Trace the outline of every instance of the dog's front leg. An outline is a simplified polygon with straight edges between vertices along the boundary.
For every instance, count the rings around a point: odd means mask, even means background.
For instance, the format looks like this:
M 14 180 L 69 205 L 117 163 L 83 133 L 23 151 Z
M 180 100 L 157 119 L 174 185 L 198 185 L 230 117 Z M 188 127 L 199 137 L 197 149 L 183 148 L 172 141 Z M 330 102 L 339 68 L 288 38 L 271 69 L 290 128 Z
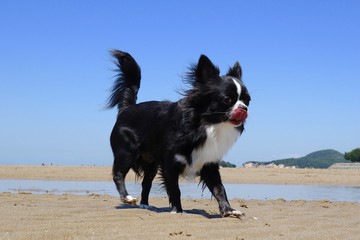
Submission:
M 227 198 L 226 192 L 221 180 L 221 178 L 219 170 L 219 165 L 215 163 L 211 163 L 203 166 L 200 173 L 201 181 L 203 181 L 217 201 L 219 205 L 220 212 L 223 217 L 240 217 L 244 215 L 244 214 L 239 211 L 237 211 L 231 207 L 229 202 Z

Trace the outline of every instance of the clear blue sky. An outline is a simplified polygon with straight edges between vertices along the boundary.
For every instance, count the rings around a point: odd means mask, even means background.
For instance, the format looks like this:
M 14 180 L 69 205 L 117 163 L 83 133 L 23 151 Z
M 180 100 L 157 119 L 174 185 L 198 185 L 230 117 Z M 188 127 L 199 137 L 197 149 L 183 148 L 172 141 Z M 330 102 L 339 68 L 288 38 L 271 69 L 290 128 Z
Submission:
M 238 59 L 243 67 L 244 80 L 252 96 L 249 118 L 243 135 L 224 159 L 239 165 L 246 161 L 265 161 L 288 157 L 302 156 L 314 151 L 329 148 L 344 152 L 360 146 L 360 1 L 301 0 L 263 1 L 100 1 L 32 1 L 1 0 L 0 8 L 0 164 L 15 164 L 112 165 L 112 155 L 109 143 L 109 135 L 116 117 L 116 110 L 103 110 L 113 81 L 114 67 L 108 53 L 109 49 L 116 48 L 130 52 L 142 67 L 142 84 L 139 94 L 139 101 L 156 100 L 177 100 L 180 96 L 175 91 L 186 86 L 181 83 L 181 76 L 190 64 L 196 62 L 200 54 L 205 54 L 224 71 Z

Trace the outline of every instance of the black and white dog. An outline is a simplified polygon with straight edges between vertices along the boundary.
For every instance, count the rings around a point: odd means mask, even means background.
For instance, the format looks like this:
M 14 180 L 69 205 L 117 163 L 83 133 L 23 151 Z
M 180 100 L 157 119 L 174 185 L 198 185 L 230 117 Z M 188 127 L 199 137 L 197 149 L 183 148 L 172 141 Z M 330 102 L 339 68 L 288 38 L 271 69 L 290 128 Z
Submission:
M 133 169 L 137 176 L 143 177 L 140 208 L 149 208 L 148 198 L 152 182 L 159 170 L 160 175 L 168 195 L 172 212 L 183 212 L 178 181 L 180 176 L 200 176 L 200 181 L 207 187 L 218 202 L 221 215 L 225 217 L 229 216 L 240 217 L 242 213 L 233 209 L 230 205 L 219 172 L 219 162 L 243 131 L 250 99 L 249 92 L 241 79 L 242 71 L 238 61 L 230 68 L 225 76 L 220 76 L 218 68 L 205 55 L 201 55 L 196 65 L 191 66 L 186 80 L 192 87 L 184 92 L 184 97 L 177 102 L 161 101 L 151 101 L 136 104 L 138 91 L 140 87 L 141 71 L 137 63 L 129 53 L 113 50 L 112 55 L 116 60 L 119 73 L 115 81 L 109 100 L 108 108 L 117 107 L 119 111 L 116 122 L 111 134 L 111 145 L 114 156 L 113 173 L 113 179 L 123 203 L 133 204 L 138 200 L 129 195 L 125 186 L 125 178 L 129 170 Z

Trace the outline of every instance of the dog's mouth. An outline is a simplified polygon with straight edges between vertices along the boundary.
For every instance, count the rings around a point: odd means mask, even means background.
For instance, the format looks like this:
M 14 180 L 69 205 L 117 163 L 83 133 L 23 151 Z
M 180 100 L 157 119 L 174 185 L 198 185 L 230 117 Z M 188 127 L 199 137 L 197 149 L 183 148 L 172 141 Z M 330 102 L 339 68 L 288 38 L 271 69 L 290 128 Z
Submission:
M 238 108 L 233 111 L 231 116 L 229 120 L 232 124 L 237 126 L 243 123 L 246 119 L 248 115 L 246 110 L 244 109 Z

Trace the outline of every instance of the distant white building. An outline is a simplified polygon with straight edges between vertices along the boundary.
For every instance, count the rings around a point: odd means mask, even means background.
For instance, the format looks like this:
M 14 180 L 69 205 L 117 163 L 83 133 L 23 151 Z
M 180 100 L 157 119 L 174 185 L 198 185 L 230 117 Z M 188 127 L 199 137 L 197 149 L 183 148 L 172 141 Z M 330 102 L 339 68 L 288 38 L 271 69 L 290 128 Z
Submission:
M 245 168 L 272 168 L 277 169 L 275 168 L 286 169 L 294 169 L 297 167 L 295 166 L 285 166 L 284 164 L 280 164 L 278 165 L 274 163 L 265 164 L 261 164 L 250 162 L 246 162 L 248 163 L 244 163 L 243 166 Z

